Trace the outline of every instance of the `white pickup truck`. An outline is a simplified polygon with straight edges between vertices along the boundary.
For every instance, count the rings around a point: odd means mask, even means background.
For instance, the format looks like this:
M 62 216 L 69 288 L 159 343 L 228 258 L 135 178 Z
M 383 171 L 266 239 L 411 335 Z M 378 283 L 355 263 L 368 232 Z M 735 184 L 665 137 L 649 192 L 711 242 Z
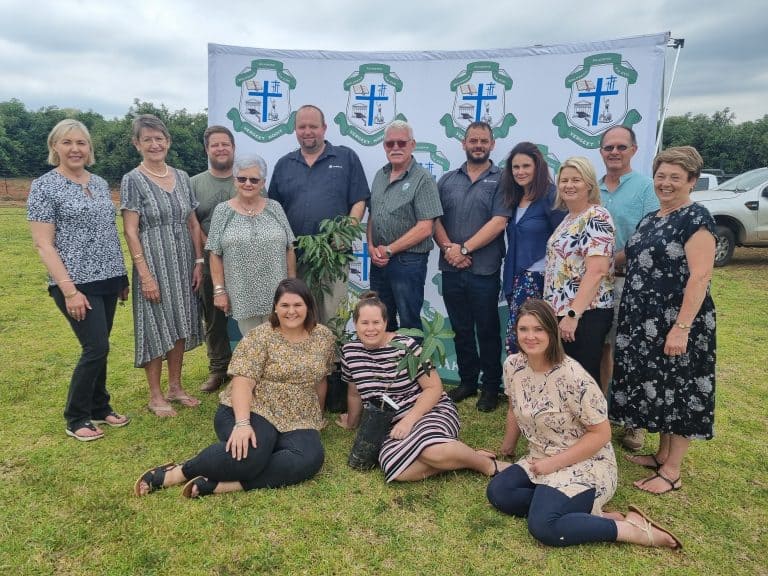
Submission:
M 715 266 L 724 266 L 730 261 L 736 246 L 759 247 L 768 247 L 768 167 L 748 171 L 725 182 L 710 190 L 694 191 L 691 195 L 692 199 L 706 207 L 715 219 L 717 244 L 716 249 Z

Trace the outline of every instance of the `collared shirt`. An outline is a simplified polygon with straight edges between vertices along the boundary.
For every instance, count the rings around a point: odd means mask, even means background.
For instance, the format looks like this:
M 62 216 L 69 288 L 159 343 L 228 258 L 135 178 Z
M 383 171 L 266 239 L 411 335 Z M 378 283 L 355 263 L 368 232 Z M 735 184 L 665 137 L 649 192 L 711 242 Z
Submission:
M 654 190 L 652 179 L 633 171 L 619 177 L 619 186 L 613 192 L 609 192 L 605 183 L 605 176 L 599 181 L 602 205 L 609 211 L 613 220 L 615 229 L 615 245 L 616 253 L 624 250 L 625 244 L 633 233 L 642 217 L 652 211 L 659 209 L 659 202 Z
M 273 172 L 268 190 L 268 197 L 280 203 L 296 236 L 316 234 L 319 230 L 319 225 L 322 220 L 348 214 L 354 203 L 370 198 L 370 192 L 362 165 L 356 153 L 346 146 L 334 146 L 326 140 L 324 150 L 310 168 L 299 149 L 287 154 L 278 160 Z
M 393 182 L 389 182 L 392 169 L 390 162 L 376 173 L 371 189 L 370 208 L 370 220 L 372 228 L 372 240 L 376 246 L 389 245 L 402 236 L 421 220 L 431 220 L 443 214 L 436 182 L 432 175 L 413 158 L 408 168 L 402 176 Z M 415 253 L 428 253 L 434 247 L 431 236 L 406 251 Z
M 502 191 L 499 189 L 500 169 L 493 164 L 473 182 L 467 172 L 466 162 L 459 168 L 443 175 L 438 184 L 440 199 L 444 213 L 441 220 L 448 236 L 452 242 L 461 245 L 471 237 L 495 216 L 510 218 L 514 212 L 504 204 Z M 505 253 L 504 234 L 500 235 L 483 247 L 471 253 L 472 264 L 468 271 L 480 275 L 489 275 L 498 271 Z M 453 271 L 458 270 L 447 262 L 441 251 L 438 268 L 442 271 Z
M 202 229 L 206 236 L 209 234 L 211 220 L 214 210 L 218 204 L 228 200 L 235 196 L 234 177 L 231 175 L 224 178 L 216 177 L 208 170 L 195 176 L 190 179 L 192 191 L 199 204 L 195 210 L 197 218 Z

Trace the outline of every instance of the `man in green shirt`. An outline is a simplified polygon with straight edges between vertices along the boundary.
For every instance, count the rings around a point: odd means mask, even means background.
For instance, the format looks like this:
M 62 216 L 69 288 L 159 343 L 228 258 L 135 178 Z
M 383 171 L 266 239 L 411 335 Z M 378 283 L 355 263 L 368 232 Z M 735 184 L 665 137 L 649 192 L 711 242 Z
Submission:
M 375 176 L 371 188 L 370 209 L 367 231 L 368 250 L 373 264 L 370 275 L 370 287 L 378 293 L 389 311 L 387 330 L 393 331 L 399 328 L 421 328 L 421 314 L 429 253 L 434 246 L 432 237 L 435 219 L 443 215 L 436 182 L 432 175 L 414 159 L 413 154 L 416 144 L 411 126 L 397 119 L 386 128 L 383 143 L 388 162 Z
M 210 166 L 208 170 L 191 178 L 192 190 L 199 204 L 196 209 L 196 213 L 203 237 L 202 242 L 206 243 L 213 212 L 217 205 L 232 198 L 235 194 L 232 174 L 235 146 L 233 134 L 226 127 L 214 125 L 207 128 L 204 134 L 204 143 Z M 213 286 L 209 266 L 208 252 L 206 252 L 203 274 L 203 281 L 200 291 L 202 301 L 206 331 L 207 354 L 209 359 L 209 376 L 200 389 L 205 392 L 214 392 L 224 384 L 231 355 L 226 314 L 213 306 Z

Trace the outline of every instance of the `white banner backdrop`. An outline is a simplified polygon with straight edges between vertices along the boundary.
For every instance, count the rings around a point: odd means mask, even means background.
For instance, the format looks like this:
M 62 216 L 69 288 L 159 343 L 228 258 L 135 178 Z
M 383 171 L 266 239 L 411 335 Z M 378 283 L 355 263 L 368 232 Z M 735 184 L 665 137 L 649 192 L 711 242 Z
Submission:
M 343 52 L 276 50 L 209 44 L 209 123 L 225 125 L 235 133 L 238 154 L 254 152 L 265 158 L 270 169 L 281 156 L 299 147 L 293 134 L 296 109 L 308 103 L 323 109 L 328 127 L 326 140 L 354 148 L 363 163 L 369 182 L 386 160 L 382 145 L 384 127 L 397 117 L 411 123 L 417 143 L 415 158 L 437 178 L 466 161 L 460 142 L 469 123 L 481 119 L 492 125 L 497 144 L 491 159 L 500 165 L 514 144 L 526 140 L 538 144 L 553 171 L 569 156 L 582 155 L 591 159 L 600 175 L 604 168 L 598 151 L 600 135 L 613 125 L 631 126 L 637 135 L 639 150 L 633 161 L 633 168 L 649 175 L 655 141 L 663 84 L 665 49 L 670 33 L 585 43 L 491 50 L 408 52 Z M 436 254 L 433 250 L 425 293 L 425 316 L 435 308 L 444 313 Z M 350 282 L 357 289 L 367 286 L 369 265 L 366 246 L 361 241 Z M 452 356 L 443 375 L 455 380 L 455 360 Z M 505 306 L 500 306 L 500 314 L 506 318 Z

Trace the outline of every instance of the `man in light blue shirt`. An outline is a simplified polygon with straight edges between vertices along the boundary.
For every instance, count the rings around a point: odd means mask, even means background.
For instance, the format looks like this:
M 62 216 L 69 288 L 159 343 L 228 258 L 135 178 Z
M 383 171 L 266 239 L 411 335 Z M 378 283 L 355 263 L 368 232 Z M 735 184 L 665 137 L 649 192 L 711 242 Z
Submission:
M 614 322 L 605 342 L 601 366 L 601 386 L 606 397 L 613 373 L 613 352 L 620 301 L 624 283 L 624 270 L 626 262 L 624 247 L 640 221 L 646 214 L 659 209 L 659 203 L 654 191 L 653 182 L 650 178 L 633 171 L 631 167 L 631 159 L 637 151 L 637 143 L 635 133 L 631 128 L 623 126 L 614 126 L 602 134 L 600 152 L 606 168 L 606 174 L 600 181 L 601 200 L 604 207 L 610 212 L 615 228 L 615 276 L 614 295 L 615 301 Z M 643 430 L 627 429 L 622 440 L 623 447 L 635 451 L 643 447 Z

